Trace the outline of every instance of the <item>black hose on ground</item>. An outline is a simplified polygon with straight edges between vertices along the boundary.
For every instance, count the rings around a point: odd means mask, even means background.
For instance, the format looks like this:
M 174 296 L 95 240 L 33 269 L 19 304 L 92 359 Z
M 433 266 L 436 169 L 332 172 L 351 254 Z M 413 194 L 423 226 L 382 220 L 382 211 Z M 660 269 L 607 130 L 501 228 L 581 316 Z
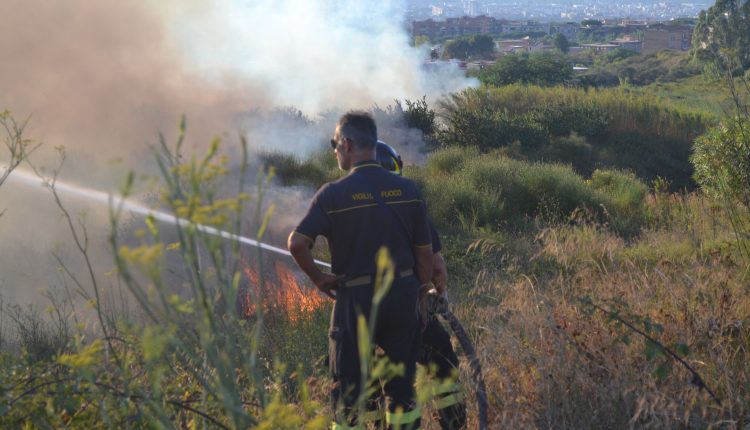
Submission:
M 482 373 L 481 365 L 477 356 L 474 346 L 460 322 L 451 311 L 447 300 L 443 297 L 433 290 L 425 295 L 422 299 L 422 305 L 426 312 L 425 316 L 430 319 L 436 315 L 441 316 L 449 325 L 460 344 L 470 367 L 472 379 L 475 389 L 478 408 L 479 430 L 487 430 L 487 419 L 488 402 L 486 389 Z

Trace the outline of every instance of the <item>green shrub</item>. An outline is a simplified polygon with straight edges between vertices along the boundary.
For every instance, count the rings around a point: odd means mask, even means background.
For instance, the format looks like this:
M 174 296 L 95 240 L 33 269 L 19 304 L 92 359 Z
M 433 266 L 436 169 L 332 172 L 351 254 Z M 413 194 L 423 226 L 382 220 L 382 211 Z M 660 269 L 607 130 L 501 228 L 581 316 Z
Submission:
M 694 187 L 689 156 L 693 140 L 704 132 L 714 121 L 712 115 L 671 107 L 661 102 L 652 95 L 638 95 L 623 89 L 594 91 L 558 87 L 553 88 L 513 85 L 500 88 L 487 87 L 467 90 L 453 95 L 442 104 L 443 127 L 437 138 L 443 146 L 474 147 L 485 153 L 506 147 L 504 154 L 522 159 L 569 163 L 576 165 L 576 171 L 588 174 L 594 166 L 631 170 L 647 182 L 658 176 L 666 177 L 675 189 Z M 574 132 L 584 140 L 572 137 L 568 143 L 581 142 L 576 148 L 589 153 L 581 164 L 573 157 L 559 149 L 567 145 L 564 139 Z
M 627 82 L 634 85 L 648 85 L 655 82 L 671 82 L 681 78 L 700 74 L 700 70 L 696 65 L 691 63 L 689 54 L 683 52 L 665 51 L 643 54 L 636 54 L 632 51 L 619 49 L 597 57 L 594 61 L 593 67 L 582 76 L 582 80 L 588 85 L 598 87 L 607 87 L 618 86 L 622 82 Z
M 453 146 L 436 152 L 430 155 L 429 161 L 426 166 L 432 174 L 451 174 L 463 168 L 466 159 L 478 155 L 476 148 L 461 148 Z
M 480 70 L 474 74 L 484 85 L 500 86 L 518 83 L 531 84 L 545 86 L 560 85 L 572 77 L 572 68 L 565 56 L 558 52 L 542 52 L 530 54 L 526 53 L 506 55 L 497 60 L 495 64 Z
M 708 194 L 722 199 L 740 202 L 746 206 L 750 205 L 750 125 L 747 121 L 740 118 L 730 118 L 722 124 L 709 130 L 706 134 L 696 139 L 693 153 L 691 160 L 695 167 L 695 179 Z
M 340 173 L 337 166 L 335 157 L 333 157 L 330 151 L 321 151 L 314 154 L 304 161 L 300 161 L 295 155 L 291 154 L 276 152 L 272 152 L 260 154 L 259 158 L 265 168 L 274 167 L 276 175 L 282 184 L 286 186 L 301 184 L 309 184 L 318 186 L 337 177 Z
M 609 123 L 609 118 L 607 113 L 593 101 L 589 102 L 583 100 L 574 104 L 558 103 L 549 104 L 534 111 L 540 123 L 545 125 L 552 136 L 568 136 L 572 131 L 584 136 L 598 136 L 604 134 Z
M 428 104 L 426 100 L 426 96 L 422 96 L 424 98 L 413 101 L 405 98 L 406 109 L 403 110 L 404 117 L 407 127 L 414 128 L 421 130 L 425 136 L 430 136 L 436 131 L 436 113 Z M 396 105 L 400 106 L 400 102 L 396 101 Z
M 574 132 L 568 136 L 552 138 L 549 144 L 538 150 L 535 157 L 542 162 L 556 162 L 571 165 L 575 172 L 586 177 L 590 176 L 594 169 L 595 162 L 594 151 L 591 144 L 587 142 L 586 138 Z
M 604 206 L 609 215 L 608 221 L 614 230 L 624 235 L 632 235 L 637 234 L 640 227 L 645 222 L 645 198 L 648 192 L 648 187 L 636 177 L 633 173 L 613 170 L 597 170 L 593 172 L 590 182 L 593 188 L 604 196 Z
M 526 162 L 490 154 L 483 154 L 459 151 L 454 147 L 435 152 L 430 158 L 424 168 L 411 168 L 406 172 L 422 186 L 433 218 L 442 228 L 453 229 L 457 227 L 456 219 L 466 221 L 469 227 L 487 227 L 495 229 L 523 229 L 531 220 L 541 217 L 546 221 L 561 222 L 567 220 L 571 213 L 578 208 L 589 209 L 600 216 L 604 216 L 604 207 L 608 212 L 612 226 L 619 232 L 628 234 L 639 225 L 642 202 L 645 196 L 646 187 L 631 174 L 615 172 L 598 172 L 595 183 L 589 184 L 570 167 L 563 165 Z

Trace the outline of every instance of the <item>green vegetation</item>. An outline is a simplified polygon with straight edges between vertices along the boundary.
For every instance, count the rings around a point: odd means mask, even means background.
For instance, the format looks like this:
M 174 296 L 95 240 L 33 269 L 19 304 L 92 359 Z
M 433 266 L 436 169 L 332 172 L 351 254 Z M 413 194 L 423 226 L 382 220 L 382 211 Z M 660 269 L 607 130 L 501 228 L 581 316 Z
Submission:
M 434 219 L 439 221 L 442 230 L 449 231 L 456 228 L 455 219 L 459 220 L 463 229 L 487 228 L 514 231 L 528 228 L 529 223 L 541 219 L 548 223 L 556 223 L 566 220 L 577 209 L 586 211 L 595 219 L 608 222 L 622 235 L 632 235 L 638 233 L 644 212 L 642 207 L 647 188 L 631 174 L 614 171 L 594 171 L 591 181 L 586 181 L 566 166 L 523 162 L 492 154 L 480 154 L 475 150 L 468 150 L 455 147 L 435 152 L 424 168 L 413 168 L 406 173 L 419 183 L 424 192 Z
M 593 56 L 579 55 L 573 58 L 575 62 L 591 68 L 580 76 L 581 84 L 585 86 L 603 87 L 616 86 L 624 82 L 634 85 L 642 86 L 658 82 L 672 82 L 695 75 L 700 74 L 701 68 L 691 62 L 689 54 L 680 52 L 668 51 L 663 51 L 646 54 L 638 54 L 630 50 L 620 48 L 609 52 Z
M 721 65 L 726 70 L 734 71 L 736 69 L 741 72 L 750 68 L 750 0 L 718 0 L 715 5 L 700 13 L 693 35 L 692 52 L 698 60 Z
M 268 343 L 282 330 L 317 329 L 315 313 L 301 314 L 299 323 L 275 326 L 267 324 L 279 317 L 277 308 L 261 305 L 265 300 L 241 285 L 243 267 L 237 242 L 229 245 L 197 224 L 239 233 L 248 195 L 245 189 L 246 150 L 243 141 L 239 181 L 233 198 L 219 198 L 218 191 L 228 169 L 228 157 L 218 155 L 219 141 L 214 141 L 206 157 L 182 162 L 182 133 L 175 148 L 170 148 L 162 141 L 155 155 L 164 181 L 160 193 L 164 206 L 190 223 L 175 225 L 176 235 L 164 235 L 153 216 L 146 217 L 145 228 L 133 237 L 122 238 L 123 203 L 116 203 L 110 212 L 111 230 L 110 241 L 120 282 L 133 301 L 124 298 L 102 284 L 102 275 L 91 265 L 85 224 L 78 225 L 59 199 L 53 180 L 49 186 L 81 255 L 90 269 L 85 276 L 65 271 L 73 285 L 61 296 L 50 294 L 52 319 L 47 320 L 32 309 L 3 306 L 0 316 L 10 315 L 16 342 L 5 345 L 0 353 L 0 427 L 7 428 L 177 427 L 246 428 L 327 428 L 327 420 L 317 401 L 311 400 L 306 382 L 288 387 L 300 402 L 291 402 L 285 393 L 275 388 L 289 382 L 289 372 L 274 358 L 275 349 Z M 95 311 L 95 327 L 84 323 L 88 318 L 72 296 L 79 296 Z M 257 238 L 262 238 L 271 214 L 258 212 Z M 255 198 L 260 209 L 267 177 L 259 175 Z M 305 348 L 287 351 L 293 362 L 302 364 L 308 362 L 296 355 Z M 135 180 L 130 174 L 121 192 L 127 197 Z M 260 286 L 269 278 L 260 269 Z M 136 312 L 122 311 L 135 305 Z M 318 330 L 304 336 L 313 339 Z M 13 354 L 14 343 L 21 355 Z
M 583 27 L 578 32 L 576 36 L 579 44 L 590 43 L 606 43 L 610 41 L 633 33 L 632 31 L 619 26 L 607 26 L 592 24 L 587 26 L 582 23 Z
M 750 419 L 750 374 L 746 365 L 750 338 L 747 325 L 750 214 L 740 205 L 746 196 L 746 143 L 742 138 L 748 120 L 718 127 L 715 114 L 680 108 L 710 105 L 655 95 L 646 87 L 588 90 L 513 85 L 497 88 L 489 86 L 453 95 L 437 112 L 436 139 L 441 148 L 432 152 L 424 166 L 409 166 L 404 173 L 421 184 L 432 216 L 443 235 L 444 253 L 449 265 L 454 312 L 470 326 L 480 349 L 490 353 L 483 361 L 486 382 L 492 393 L 490 421 L 509 428 L 553 422 L 564 428 L 619 428 L 631 425 L 662 427 L 709 427 L 728 417 L 738 425 Z M 684 382 L 697 379 L 670 356 L 671 352 L 695 367 L 707 389 Z M 711 193 L 711 186 L 731 183 L 735 193 Z M 631 329 L 623 321 L 640 330 L 647 338 Z M 705 191 L 696 189 L 691 174 Z M 723 106 L 738 105 L 728 99 Z
M 333 410 L 325 408 L 326 388 L 315 384 L 320 369 L 314 366 L 325 353 L 330 302 L 313 289 L 297 285 L 293 274 L 278 260 L 271 266 L 259 248 L 253 250 L 255 264 L 245 263 L 238 241 L 228 241 L 212 232 L 214 228 L 238 235 L 243 229 L 247 202 L 254 199 L 255 237 L 261 241 L 272 219 L 273 205 L 262 211 L 267 188 L 274 173 L 258 173 L 254 195 L 247 193 L 248 154 L 243 140 L 239 149 L 242 157 L 235 173 L 230 170 L 228 157 L 219 153 L 220 141 L 215 139 L 205 157 L 186 160 L 181 150 L 184 133 L 184 121 L 177 144 L 169 148 L 162 139 L 154 154 L 161 173 L 159 192 L 164 207 L 184 220 L 163 231 L 153 216 L 146 217 L 145 228 L 123 238 L 122 221 L 125 203 L 115 202 L 110 212 L 111 231 L 109 239 L 117 271 L 116 276 L 132 301 L 105 289 L 94 266 L 84 277 L 62 268 L 74 285 L 61 296 L 50 293 L 50 319 L 33 307 L 25 308 L 0 301 L 0 428 L 97 428 L 105 425 L 119 428 L 329 429 Z M 364 386 L 357 407 L 363 411 L 368 398 L 402 368 L 375 356 L 372 336 L 377 307 L 392 283 L 395 269 L 385 248 L 377 257 L 377 286 L 371 320 L 360 319 L 358 326 Z M 59 198 L 53 179 L 49 187 L 83 259 L 90 264 L 86 229 L 82 222 L 79 228 Z M 421 380 L 419 399 L 429 404 L 442 381 Z M 74 301 L 72 294 L 80 295 L 95 312 L 95 327 L 81 323 L 87 315 Z M 220 198 L 232 172 L 238 181 L 232 197 Z M 136 177 L 131 173 L 121 191 L 126 198 L 130 194 Z M 6 331 L 8 322 L 12 328 L 10 343 Z
M 553 41 L 554 46 L 562 53 L 564 54 L 568 53 L 570 47 L 570 43 L 566 36 L 561 33 L 559 33 L 554 36 Z
M 554 86 L 573 79 L 563 69 L 568 60 L 561 53 L 508 56 L 478 74 L 484 86 L 453 94 L 434 107 L 424 98 L 372 110 L 386 136 L 390 127 L 408 127 L 423 139 L 428 156 L 424 164 L 407 166 L 403 174 L 418 182 L 441 237 L 448 267 L 451 307 L 477 345 L 489 395 L 490 425 L 499 428 L 746 428 L 750 422 L 750 133 L 747 81 L 721 65 L 699 65 L 680 53 L 640 55 L 617 51 L 605 55 L 576 57 L 593 68 L 579 80 L 589 89 Z M 211 428 L 328 429 L 333 411 L 327 404 L 330 380 L 323 368 L 329 304 L 306 285 L 273 284 L 285 276 L 284 266 L 253 254 L 247 260 L 238 247 L 189 224 L 178 226 L 175 233 L 160 229 L 153 218 L 131 238 L 123 236 L 120 206 L 112 209 L 111 245 L 117 265 L 116 277 L 136 301 L 120 303 L 103 289 L 96 267 L 84 278 L 75 273 L 66 294 L 48 293 L 49 310 L 0 302 L 0 428 Z M 156 153 L 162 174 L 159 191 L 164 207 L 194 222 L 261 238 L 276 219 L 267 194 L 269 182 L 316 187 L 341 175 L 329 148 L 304 158 L 281 153 L 247 154 L 241 145 L 242 158 L 257 155 L 261 166 L 254 191 L 245 190 L 247 158 L 232 169 L 216 141 L 206 158 L 188 159 L 163 143 Z M 362 320 L 362 360 L 371 380 L 359 397 L 363 400 L 398 368 L 373 358 L 367 321 Z M 35 144 L 22 137 L 23 125 L 2 114 L 12 160 L 25 160 Z M 430 396 L 432 380 L 419 380 L 425 428 L 436 428 Z M 59 206 L 84 259 L 86 236 L 63 205 Z M 379 285 L 387 288 L 394 269 L 379 255 Z M 93 310 L 85 325 L 71 295 L 78 294 Z M 715 10 L 739 10 L 739 3 L 723 2 L 700 20 L 721 19 Z M 470 429 L 477 426 L 471 386 L 467 386 Z M 731 29 L 741 16 L 726 20 L 726 34 L 740 37 Z M 460 368 L 461 381 L 471 381 L 467 366 Z M 735 44 L 726 48 L 733 53 L 743 49 Z M 298 299 L 289 307 L 289 291 Z M 132 175 L 123 190 L 132 188 Z
M 585 19 L 581 21 L 581 26 L 586 27 L 598 27 L 603 25 L 601 21 L 593 19 Z
M 572 67 L 561 53 L 543 52 L 530 54 L 525 53 L 505 55 L 497 60 L 495 64 L 480 70 L 473 74 L 485 85 L 501 86 L 516 83 L 532 84 L 546 86 L 559 85 L 570 79 L 572 75 Z
M 417 35 L 419 36 L 415 36 L 413 41 L 412 46 L 420 46 L 424 44 L 429 43 L 430 41 L 428 37 L 423 35 Z
M 443 146 L 476 147 L 483 151 L 503 149 L 505 154 L 522 159 L 571 163 L 579 174 L 589 177 L 595 168 L 613 168 L 630 170 L 643 180 L 650 181 L 659 176 L 666 177 L 676 189 L 694 187 L 689 156 L 693 139 L 702 134 L 714 120 L 709 116 L 698 112 L 668 107 L 653 97 L 637 95 L 623 89 L 595 91 L 561 88 L 547 89 L 514 85 L 500 88 L 471 89 L 454 95 L 444 107 L 444 127 L 439 134 L 439 140 Z
M 717 198 L 738 202 L 745 206 L 750 207 L 750 132 L 747 128 L 750 124 L 745 117 L 728 118 L 723 124 L 713 128 L 707 133 L 696 140 L 695 151 L 692 160 L 696 167 L 695 175 L 705 192 Z
M 443 58 L 450 59 L 454 58 L 462 60 L 475 59 L 484 59 L 493 57 L 494 46 L 494 42 L 491 36 L 483 34 L 466 36 L 450 40 L 445 43 L 443 47 Z
M 258 156 L 266 169 L 271 168 L 275 169 L 276 174 L 283 185 L 310 184 L 322 184 L 338 177 L 336 160 L 327 151 L 317 153 L 303 163 L 293 154 L 275 152 L 263 153 Z

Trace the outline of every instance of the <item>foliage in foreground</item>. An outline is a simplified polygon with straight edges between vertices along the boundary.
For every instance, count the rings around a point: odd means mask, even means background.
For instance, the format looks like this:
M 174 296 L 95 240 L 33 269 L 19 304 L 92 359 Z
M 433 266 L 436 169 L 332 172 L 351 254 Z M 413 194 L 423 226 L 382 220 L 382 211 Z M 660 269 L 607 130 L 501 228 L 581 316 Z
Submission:
M 226 240 L 241 235 L 250 195 L 245 190 L 247 159 L 244 140 L 241 147 L 242 161 L 232 170 L 228 158 L 219 154 L 219 140 L 215 140 L 205 158 L 182 161 L 184 122 L 176 148 L 168 148 L 163 139 L 155 152 L 163 183 L 160 192 L 162 206 L 176 217 L 170 228 L 160 228 L 161 215 L 147 215 L 144 228 L 132 237 L 120 223 L 127 206 L 123 200 L 114 200 L 110 212 L 111 230 L 110 241 L 120 282 L 133 299 L 134 313 L 113 314 L 95 268 L 89 265 L 89 276 L 83 278 L 62 268 L 75 286 L 75 293 L 87 299 L 96 317 L 94 326 L 81 324 L 91 320 L 74 303 L 69 289 L 62 300 L 51 294 L 50 319 L 40 315 L 36 309 L 0 304 L 0 428 L 60 428 L 128 428 L 323 429 L 329 426 L 332 407 L 324 407 L 329 380 L 319 376 L 319 365 L 325 352 L 327 314 L 330 308 L 314 289 L 298 286 L 291 271 L 280 274 L 279 284 L 268 284 L 270 263 L 275 262 L 256 248 L 255 265 L 245 264 L 238 240 Z M 378 305 L 390 287 L 395 271 L 386 250 L 378 255 L 376 288 L 371 319 L 359 321 L 358 332 L 364 383 L 357 406 L 361 412 L 376 390 L 404 368 L 376 357 L 372 337 Z M 262 212 L 265 191 L 273 175 L 259 173 L 256 184 L 254 237 L 261 240 L 272 218 L 274 205 Z M 84 260 L 89 264 L 85 226 L 75 229 L 70 215 L 59 199 L 53 177 L 48 184 Z M 432 403 L 436 385 L 446 382 L 426 378 L 420 386 L 420 400 Z M 16 345 L 5 345 L 5 315 L 9 315 Z M 223 198 L 229 176 L 238 178 L 231 198 Z M 129 176 L 121 192 L 126 198 L 132 190 L 134 175 Z M 17 359 L 10 352 L 16 347 L 21 354 Z M 301 296 L 295 304 L 292 288 Z
M 159 428 L 185 427 L 240 428 L 325 428 L 329 420 L 318 402 L 311 399 L 303 367 L 296 381 L 268 347 L 265 324 L 275 309 L 264 307 L 264 298 L 252 293 L 259 291 L 248 287 L 237 241 L 226 241 L 212 228 L 240 233 L 249 194 L 245 192 L 246 156 L 239 165 L 237 188 L 231 198 L 220 198 L 221 181 L 229 172 L 227 158 L 218 156 L 219 140 L 214 141 L 207 157 L 181 162 L 182 134 L 174 150 L 162 142 L 156 153 L 164 184 L 161 190 L 162 204 L 183 221 L 175 222 L 176 233 L 162 232 L 154 216 L 147 216 L 144 230 L 137 232 L 137 244 L 121 236 L 126 230 L 119 226 L 125 203 L 116 200 L 111 210 L 111 243 L 119 279 L 135 302 L 137 314 L 103 318 L 110 313 L 94 267 L 85 279 L 68 272 L 80 296 L 87 297 L 98 318 L 96 326 L 70 325 L 68 318 L 83 322 L 89 319 L 74 309 L 71 295 L 63 302 L 53 302 L 52 312 L 66 316 L 55 319 L 52 327 L 65 328 L 65 334 L 47 349 L 23 347 L 20 360 L 2 351 L 0 426 L 10 428 L 26 426 L 38 428 L 76 427 Z M 42 346 L 51 339 L 32 335 L 44 331 L 44 327 L 33 332 L 17 332 L 23 344 Z M 17 311 L 16 328 L 21 329 L 40 319 L 34 313 Z M 88 263 L 85 233 L 71 225 L 71 233 Z M 257 238 L 262 237 L 272 213 L 257 212 Z M 255 199 L 260 209 L 267 178 L 260 174 Z M 312 315 L 302 315 L 293 329 L 301 330 Z M 70 217 L 57 197 L 53 179 L 49 186 L 68 221 Z M 127 197 L 134 182 L 131 175 L 121 192 Z M 266 272 L 259 270 L 261 285 Z

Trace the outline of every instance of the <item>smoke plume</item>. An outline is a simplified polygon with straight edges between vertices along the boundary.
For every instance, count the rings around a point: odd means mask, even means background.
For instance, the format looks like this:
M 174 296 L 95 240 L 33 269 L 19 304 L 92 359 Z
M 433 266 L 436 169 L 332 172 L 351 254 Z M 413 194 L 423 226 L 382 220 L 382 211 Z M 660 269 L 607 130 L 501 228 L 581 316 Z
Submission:
M 165 133 L 167 141 L 174 139 L 181 114 L 187 115 L 189 148 L 200 151 L 214 135 L 233 136 L 245 132 L 254 148 L 272 148 L 304 155 L 331 134 L 330 119 L 347 109 L 389 105 L 395 99 L 438 96 L 472 84 L 458 72 L 438 76 L 426 74 L 421 66 L 425 53 L 409 46 L 403 21 L 403 1 L 271 0 L 202 2 L 197 0 L 148 0 L 132 2 L 112 0 L 0 0 L 0 56 L 0 110 L 10 109 L 18 119 L 31 118 L 25 136 L 45 144 L 32 160 L 38 165 L 51 165 L 54 155 L 53 146 L 66 146 L 68 157 L 61 177 L 101 191 L 113 191 L 126 170 L 147 171 L 152 165 L 147 143 L 154 143 L 159 132 Z M 57 282 L 57 274 L 46 274 L 42 268 L 50 265 L 49 249 L 69 243 L 69 236 L 54 205 L 40 201 L 52 198 L 42 191 L 23 189 L 9 180 L 0 191 L 0 209 L 8 209 L 0 221 L 0 284 L 11 300 L 23 292 Z M 277 109 L 291 107 L 299 109 L 310 121 L 258 121 Z M 70 199 L 72 214 L 87 210 L 96 228 L 106 228 L 97 210 Z M 93 243 L 104 247 L 105 240 L 93 233 Z M 399 134 L 405 141 L 414 138 L 408 132 Z M 114 167 L 109 161 L 116 159 L 123 161 Z M 68 249 L 59 255 L 76 255 Z

